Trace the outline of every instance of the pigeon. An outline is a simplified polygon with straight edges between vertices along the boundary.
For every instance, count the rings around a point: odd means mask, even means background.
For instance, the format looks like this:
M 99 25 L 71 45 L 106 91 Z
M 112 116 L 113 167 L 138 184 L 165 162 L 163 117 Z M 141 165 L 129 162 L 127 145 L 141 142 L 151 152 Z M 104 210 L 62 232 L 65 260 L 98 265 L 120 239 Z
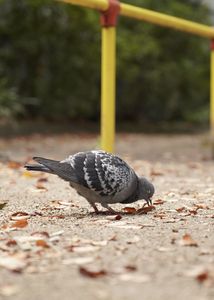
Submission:
M 93 208 L 96 213 L 100 213 L 95 203 L 100 203 L 105 208 L 112 213 L 117 213 L 108 205 L 111 204 L 120 203 L 125 204 L 132 203 L 138 200 L 144 199 L 148 205 L 152 204 L 151 198 L 154 193 L 154 186 L 145 177 L 139 177 L 131 167 L 123 160 L 119 157 L 101 150 L 91 150 L 93 151 L 79 152 L 61 161 L 58 161 L 41 157 L 32 157 L 38 164 L 26 164 L 25 167 L 28 171 L 36 171 L 49 173 L 57 175 L 64 180 L 69 182 L 70 186 L 76 190 L 78 194 L 79 194 L 85 198 Z

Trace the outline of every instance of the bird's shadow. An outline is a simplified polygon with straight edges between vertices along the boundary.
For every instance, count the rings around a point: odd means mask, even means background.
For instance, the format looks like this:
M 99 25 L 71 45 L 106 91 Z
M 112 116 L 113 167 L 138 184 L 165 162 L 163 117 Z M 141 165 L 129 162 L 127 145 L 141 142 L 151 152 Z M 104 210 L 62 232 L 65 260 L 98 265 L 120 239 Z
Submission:
M 119 211 L 111 212 L 107 210 L 105 211 L 99 211 L 98 213 L 87 209 L 82 209 L 82 211 L 80 212 L 73 212 L 68 215 L 76 218 L 93 217 L 103 217 L 112 216 L 112 218 L 115 217 L 115 220 L 119 220 L 120 216 L 137 216 L 146 215 L 146 214 L 156 208 L 153 207 L 155 206 L 147 206 L 149 207 L 145 208 L 144 207 L 133 212 L 123 211 Z

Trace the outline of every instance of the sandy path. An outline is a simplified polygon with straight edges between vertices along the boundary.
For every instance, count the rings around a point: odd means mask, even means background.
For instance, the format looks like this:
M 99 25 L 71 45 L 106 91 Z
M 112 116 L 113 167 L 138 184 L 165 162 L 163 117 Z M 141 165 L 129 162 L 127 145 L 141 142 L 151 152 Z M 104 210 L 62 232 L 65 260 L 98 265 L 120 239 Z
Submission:
M 89 135 L 66 135 L 47 137 L 36 136 L 29 138 L 20 138 L 9 140 L 0 140 L 0 183 L 0 203 L 7 203 L 0 212 L 0 298 L 23 300 L 46 299 L 111 299 L 119 300 L 134 299 L 198 299 L 214 299 L 214 163 L 210 161 L 206 138 L 202 136 L 168 136 L 124 135 L 120 134 L 117 140 L 117 152 L 129 162 L 138 173 L 146 176 L 152 180 L 156 188 L 156 193 L 154 197 L 155 209 L 145 214 L 125 214 L 121 204 L 113 207 L 122 212 L 120 221 L 103 214 L 96 217 L 86 201 L 69 188 L 68 184 L 51 175 L 28 176 L 21 166 L 8 163 L 7 159 L 24 162 L 33 155 L 42 155 L 59 159 L 77 151 L 96 148 L 97 137 Z M 20 219 L 11 215 L 19 211 L 27 213 L 26 220 Z M 129 206 L 137 210 L 143 206 L 141 201 Z

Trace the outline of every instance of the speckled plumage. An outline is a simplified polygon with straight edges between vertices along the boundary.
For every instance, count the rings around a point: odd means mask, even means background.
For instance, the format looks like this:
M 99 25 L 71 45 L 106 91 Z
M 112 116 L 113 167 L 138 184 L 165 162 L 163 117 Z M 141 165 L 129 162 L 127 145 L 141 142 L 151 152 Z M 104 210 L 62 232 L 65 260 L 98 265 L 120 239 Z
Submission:
M 33 158 L 40 164 L 34 165 L 26 165 L 27 170 L 48 172 L 57 175 L 63 179 L 70 182 L 71 187 L 75 188 L 79 194 L 86 198 L 91 205 L 92 205 L 96 212 L 98 212 L 95 203 L 101 203 L 102 206 L 113 212 L 113 209 L 107 205 L 111 203 L 130 203 L 144 198 L 149 203 L 150 199 L 154 192 L 154 188 L 152 184 L 148 182 L 145 178 L 139 178 L 136 174 L 133 169 L 129 167 L 127 163 L 117 156 L 111 154 L 100 150 L 92 150 L 94 151 L 80 152 L 70 156 L 64 160 L 60 161 L 56 161 L 38 157 Z

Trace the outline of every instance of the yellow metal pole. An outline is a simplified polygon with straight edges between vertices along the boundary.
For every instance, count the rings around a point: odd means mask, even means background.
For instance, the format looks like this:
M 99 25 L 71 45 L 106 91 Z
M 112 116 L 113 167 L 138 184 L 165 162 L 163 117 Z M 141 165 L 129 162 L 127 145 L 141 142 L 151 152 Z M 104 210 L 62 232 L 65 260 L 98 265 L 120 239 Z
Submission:
M 210 26 L 205 25 L 187 20 L 180 18 L 157 12 L 150 10 L 142 8 L 127 4 L 121 3 L 120 6 L 120 14 L 124 16 L 132 18 L 141 20 L 158 25 L 171 28 L 185 32 L 209 38 L 214 38 L 214 29 Z
M 80 6 L 82 6 L 94 9 L 101 10 L 103 11 L 108 9 L 109 4 L 107 0 L 58 0 L 56 1 L 63 2 Z
M 115 92 L 116 68 L 115 64 L 116 58 L 115 60 L 116 44 L 116 27 L 102 27 L 102 55 L 101 62 L 102 66 L 101 83 L 101 148 L 106 151 L 110 152 L 114 152 L 115 132 Z
M 120 2 L 120 15 L 140 20 L 154 24 L 186 32 L 211 39 L 214 38 L 214 31 L 213 27 L 205 25 L 184 19 L 157 12 L 128 4 Z M 109 0 L 57 0 L 59 1 L 77 5 L 91 8 L 96 9 L 100 11 L 105 11 L 109 9 Z
M 214 159 L 214 40 L 212 40 L 211 43 L 211 54 L 210 71 L 210 125 L 211 143 L 211 149 L 212 159 Z

